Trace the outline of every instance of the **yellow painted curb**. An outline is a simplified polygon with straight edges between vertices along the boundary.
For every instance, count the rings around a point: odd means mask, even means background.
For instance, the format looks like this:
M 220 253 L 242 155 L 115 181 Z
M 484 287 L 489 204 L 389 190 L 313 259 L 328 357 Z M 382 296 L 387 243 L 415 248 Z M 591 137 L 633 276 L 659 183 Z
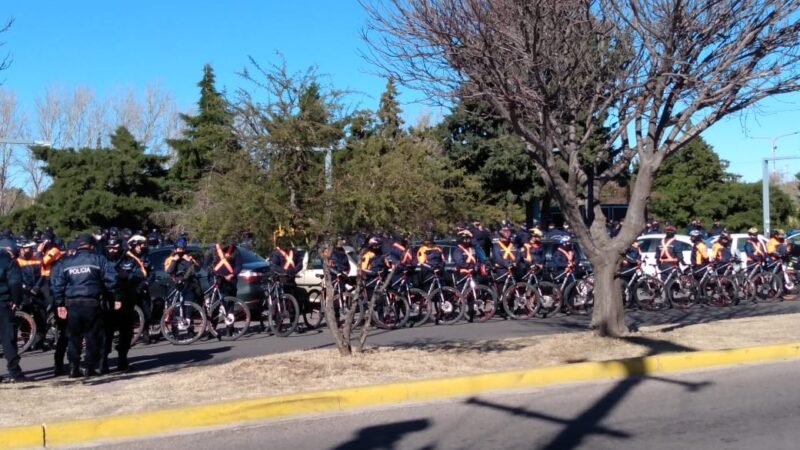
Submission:
M 477 394 L 493 390 L 537 387 L 551 384 L 615 378 L 722 366 L 741 363 L 800 358 L 800 343 L 728 350 L 679 353 L 601 362 L 588 362 L 536 369 L 342 389 L 219 403 L 202 406 L 175 408 L 137 414 L 45 424 L 44 433 L 47 446 L 60 446 L 109 439 L 135 438 L 181 430 L 308 414 L 329 412 L 367 406 L 383 405 L 407 401 L 418 401 Z M 40 446 L 42 442 L 42 427 L 16 427 L 0 429 L 0 449 Z
M 42 425 L 33 425 L 31 426 L 26 426 L 7 428 L 0 428 L 0 449 L 12 449 L 36 447 L 41 447 L 44 443 L 44 433 Z

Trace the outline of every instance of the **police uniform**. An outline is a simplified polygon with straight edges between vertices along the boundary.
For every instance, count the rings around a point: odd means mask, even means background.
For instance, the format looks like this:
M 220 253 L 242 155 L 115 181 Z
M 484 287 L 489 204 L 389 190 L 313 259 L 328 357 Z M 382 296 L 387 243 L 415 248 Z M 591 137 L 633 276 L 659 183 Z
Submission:
M 0 252 L 0 344 L 2 344 L 7 365 L 9 381 L 27 381 L 19 365 L 20 358 L 17 349 L 14 309 L 14 305 L 20 304 L 22 300 L 22 275 L 19 267 L 7 249 L 3 248 Z
M 241 254 L 235 245 L 230 245 L 224 248 L 219 244 L 213 245 L 213 252 L 211 268 L 211 272 L 218 277 L 217 280 L 218 286 L 223 295 L 235 297 L 237 294 L 237 288 L 238 276 L 242 269 L 243 260 Z
M 77 238 L 78 249 L 74 255 L 66 258 L 52 275 L 51 288 L 56 307 L 67 307 L 67 326 L 69 335 L 68 356 L 70 364 L 70 377 L 80 377 L 79 369 L 82 345 L 82 338 L 86 340 L 87 353 L 86 368 L 86 376 L 94 375 L 99 350 L 99 334 L 102 330 L 100 301 L 104 293 L 111 293 L 110 301 L 114 301 L 120 299 L 117 284 L 117 276 L 114 266 L 104 256 L 96 254 L 91 248 L 94 243 L 94 238 L 86 233 Z

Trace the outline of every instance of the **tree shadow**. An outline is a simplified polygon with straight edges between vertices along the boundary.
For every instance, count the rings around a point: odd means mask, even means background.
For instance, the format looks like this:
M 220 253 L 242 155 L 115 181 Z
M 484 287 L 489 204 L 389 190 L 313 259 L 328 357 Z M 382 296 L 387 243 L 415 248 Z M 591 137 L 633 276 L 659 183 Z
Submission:
M 629 323 L 632 330 L 637 330 L 640 326 L 665 325 L 670 325 L 660 331 L 667 332 L 693 325 L 731 319 L 795 313 L 800 312 L 800 302 L 790 301 L 774 303 L 745 303 L 729 307 L 696 306 L 688 309 L 670 309 L 655 313 L 644 311 L 630 311 L 625 315 L 630 319 Z
M 624 360 L 602 362 L 599 364 L 621 366 L 627 374 L 599 399 L 574 418 L 565 418 L 517 407 L 513 407 L 474 397 L 467 400 L 467 404 L 499 410 L 514 416 L 522 417 L 554 423 L 563 426 L 560 432 L 542 448 L 549 450 L 573 449 L 579 447 L 588 436 L 600 435 L 618 439 L 628 439 L 634 436 L 632 432 L 605 427 L 601 423 L 643 381 L 650 380 L 672 384 L 682 387 L 690 392 L 696 392 L 711 385 L 711 382 L 689 382 L 648 375 L 648 370 L 641 358 L 633 358 Z M 648 348 L 648 356 L 666 352 L 679 352 L 694 351 L 692 348 L 669 342 L 640 336 L 630 336 L 621 339 Z
M 337 446 L 334 450 L 375 450 L 379 449 L 390 450 L 398 448 L 398 444 L 405 435 L 425 430 L 430 427 L 432 423 L 430 419 L 417 419 L 405 421 L 379 425 L 362 428 L 353 436 L 351 440 Z M 434 446 L 427 446 L 419 450 L 432 450 Z
M 507 351 L 519 351 L 528 345 L 500 340 L 472 341 L 457 341 L 444 339 L 431 338 L 419 339 L 406 343 L 391 345 L 395 349 L 410 349 L 419 350 L 427 352 L 438 352 L 443 351 L 457 354 L 478 352 L 483 353 L 501 353 Z

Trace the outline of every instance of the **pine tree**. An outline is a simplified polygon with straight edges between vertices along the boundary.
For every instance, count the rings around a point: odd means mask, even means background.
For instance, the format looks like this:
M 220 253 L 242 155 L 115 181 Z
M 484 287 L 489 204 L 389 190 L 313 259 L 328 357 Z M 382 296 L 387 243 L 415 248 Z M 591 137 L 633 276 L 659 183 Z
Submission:
M 394 80 L 390 77 L 387 82 L 385 93 L 382 94 L 377 115 L 379 121 L 378 130 L 379 134 L 385 138 L 390 139 L 394 139 L 401 135 L 403 122 L 400 116 L 402 111 L 397 100 L 397 92 Z
M 197 84 L 200 88 L 200 96 L 197 115 L 182 114 L 181 117 L 186 126 L 182 138 L 168 141 L 169 145 L 176 151 L 177 159 L 170 171 L 173 193 L 178 194 L 178 198 L 187 196 L 187 191 L 194 191 L 201 177 L 213 168 L 220 170 L 219 164 L 224 164 L 231 154 L 235 154 L 239 147 L 233 131 L 233 115 L 225 98 L 216 90 L 214 73 L 211 65 L 205 65 L 203 79 Z

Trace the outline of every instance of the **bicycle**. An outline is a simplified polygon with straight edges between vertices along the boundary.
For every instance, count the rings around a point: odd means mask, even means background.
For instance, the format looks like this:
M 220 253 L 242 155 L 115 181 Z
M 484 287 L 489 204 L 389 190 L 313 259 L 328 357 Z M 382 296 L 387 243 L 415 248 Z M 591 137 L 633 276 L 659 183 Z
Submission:
M 659 270 L 656 265 L 656 271 L 657 275 L 644 275 L 637 281 L 635 289 L 635 297 L 637 302 L 641 308 L 650 311 L 656 311 L 665 309 L 671 307 L 669 296 L 665 293 L 665 285 L 681 271 L 678 266 L 669 267 L 663 270 Z M 662 281 L 661 276 L 666 273 L 667 277 Z
M 227 296 L 223 295 L 216 280 L 203 294 L 203 306 L 207 319 L 207 330 L 211 336 L 220 340 L 230 341 L 237 340 L 247 332 L 249 328 L 251 317 L 250 311 L 246 303 L 237 297 Z
M 543 273 L 541 266 L 532 265 L 520 281 L 518 281 L 504 291 L 501 298 L 501 302 L 507 315 L 514 320 L 526 320 L 538 314 L 544 318 L 552 311 L 560 309 L 561 303 L 561 295 L 554 295 L 557 290 L 556 285 L 548 281 L 540 280 L 537 273 Z
M 462 286 L 460 290 L 456 289 L 459 294 L 458 303 L 460 306 L 458 315 L 442 322 L 448 324 L 453 324 L 463 319 L 464 315 L 468 313 L 473 315 L 468 319 L 471 323 L 476 317 L 479 322 L 484 322 L 490 319 L 494 314 L 497 297 L 495 290 L 485 285 L 476 283 L 471 272 L 469 273 L 464 273 L 460 279 L 456 279 L 455 273 L 452 274 L 453 286 Z
M 261 319 L 262 331 L 265 327 L 263 321 L 265 314 L 268 321 L 268 326 L 272 333 L 280 337 L 286 337 L 292 334 L 297 328 L 299 317 L 299 305 L 295 297 L 290 294 L 284 292 L 283 286 L 285 281 L 285 276 L 278 274 L 271 274 L 262 286 L 265 296 L 261 304 Z
M 168 295 L 165 301 L 165 308 L 160 321 L 161 333 L 169 342 L 175 345 L 187 345 L 195 342 L 201 338 L 205 331 L 207 326 L 207 317 L 203 308 L 198 304 L 194 302 L 184 300 L 181 291 L 184 285 L 183 280 L 174 287 Z
M 426 293 L 418 288 L 414 288 L 408 278 L 408 272 L 403 272 L 389 285 L 384 297 L 379 292 L 379 296 L 376 302 L 376 306 L 383 306 L 375 308 L 373 319 L 378 327 L 384 329 L 392 329 L 404 327 L 407 323 L 410 317 L 409 315 L 412 308 L 412 304 L 418 304 L 426 297 Z M 386 299 L 386 305 L 377 305 L 378 301 Z
M 592 313 L 594 304 L 594 280 L 593 273 L 586 267 L 579 265 L 583 274 L 581 277 L 576 277 L 574 273 L 575 281 L 568 285 L 564 292 L 564 297 L 567 306 L 571 314 L 584 315 L 589 315 Z
M 728 274 L 732 269 L 732 263 L 726 263 L 714 268 L 715 267 L 708 266 L 703 277 L 699 283 L 701 294 L 705 303 L 712 306 L 721 307 L 730 306 L 738 302 L 737 288 Z

